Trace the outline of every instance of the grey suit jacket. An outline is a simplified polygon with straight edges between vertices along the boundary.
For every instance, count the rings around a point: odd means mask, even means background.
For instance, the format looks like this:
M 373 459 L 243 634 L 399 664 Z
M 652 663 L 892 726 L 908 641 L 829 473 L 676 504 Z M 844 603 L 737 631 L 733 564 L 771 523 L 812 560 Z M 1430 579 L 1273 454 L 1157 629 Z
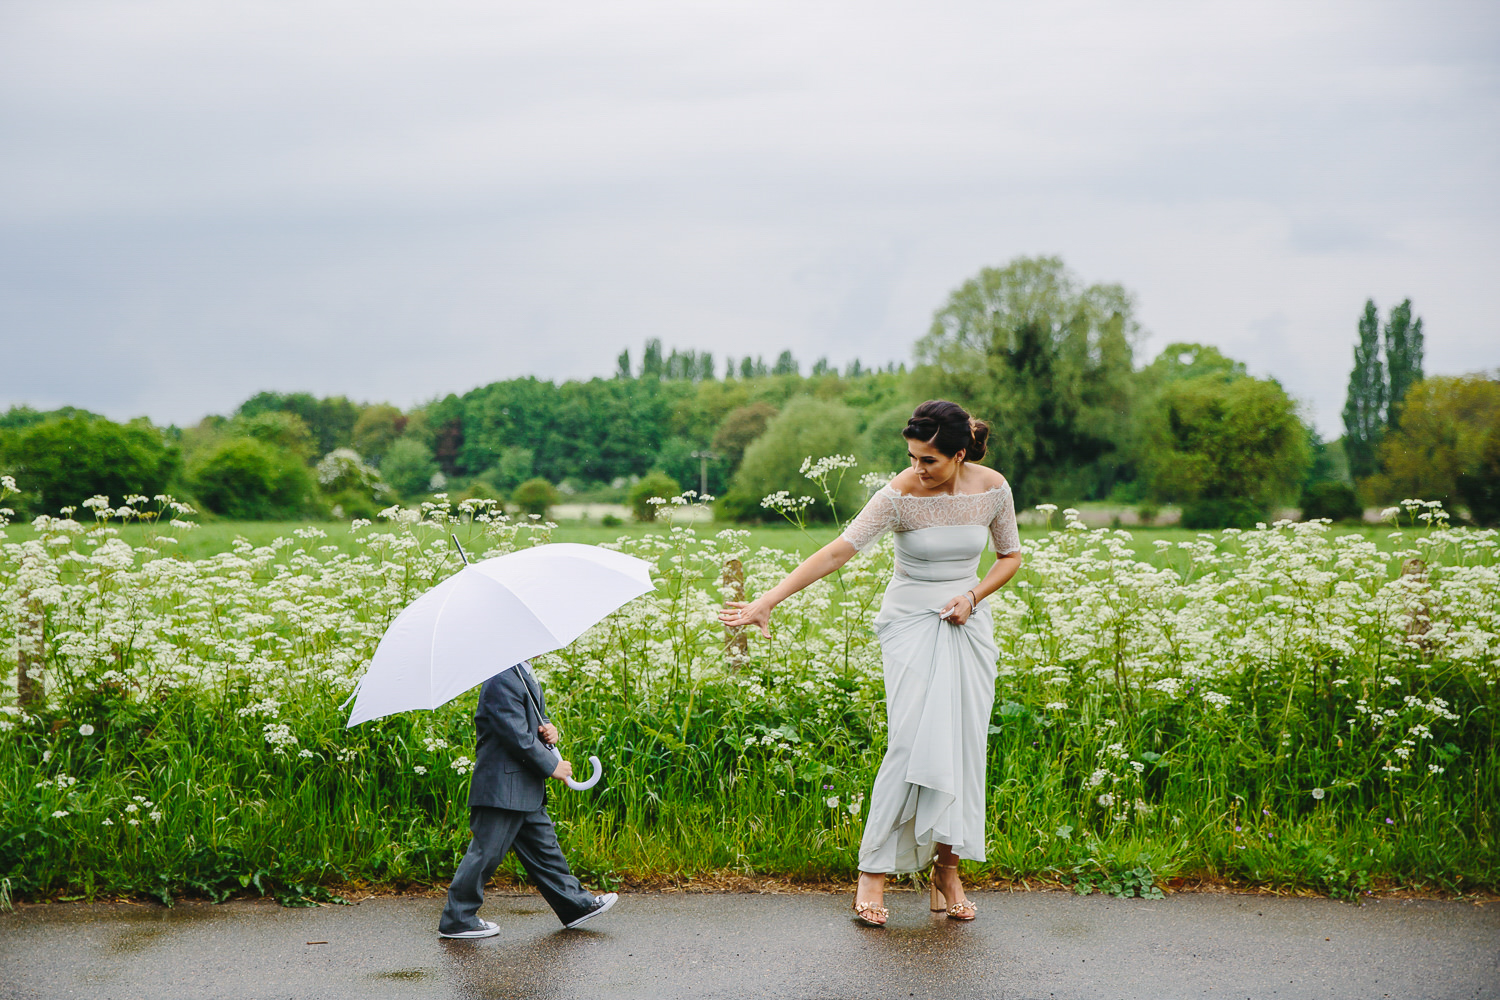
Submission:
M 545 700 L 540 686 L 530 674 L 526 664 L 497 673 L 482 685 L 476 715 L 477 747 L 469 800 L 470 806 L 483 806 L 531 812 L 541 808 L 545 801 L 545 782 L 555 769 L 558 758 L 541 740 L 537 733 L 545 712 Z

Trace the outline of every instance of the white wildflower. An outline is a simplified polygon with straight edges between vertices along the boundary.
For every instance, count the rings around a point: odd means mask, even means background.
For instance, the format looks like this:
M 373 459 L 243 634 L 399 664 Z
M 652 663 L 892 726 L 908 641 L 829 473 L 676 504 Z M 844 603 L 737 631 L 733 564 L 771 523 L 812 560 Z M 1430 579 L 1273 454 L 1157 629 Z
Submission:
M 298 745 L 298 739 L 291 731 L 289 726 L 283 723 L 269 723 L 263 726 L 263 737 L 266 743 L 280 750 Z

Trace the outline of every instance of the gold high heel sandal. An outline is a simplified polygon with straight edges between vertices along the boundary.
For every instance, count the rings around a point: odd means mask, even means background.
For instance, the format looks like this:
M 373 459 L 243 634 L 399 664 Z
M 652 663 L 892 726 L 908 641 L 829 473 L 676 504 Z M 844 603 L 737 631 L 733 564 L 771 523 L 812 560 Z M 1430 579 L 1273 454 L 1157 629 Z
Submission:
M 852 906 L 857 920 L 866 926 L 877 927 L 884 927 L 889 917 L 889 912 L 886 907 L 869 902 L 860 902 L 856 900 Z
M 853 910 L 858 921 L 867 926 L 876 927 L 883 927 L 889 918 L 889 911 L 885 906 L 871 902 L 861 902 L 858 897 L 859 889 L 857 884 Z
M 965 922 L 974 920 L 977 914 L 976 906 L 967 899 L 949 905 L 943 892 L 938 888 L 935 871 L 930 882 L 930 911 L 935 912 L 946 912 L 948 918 Z M 944 865 L 935 861 L 932 867 L 957 870 L 957 864 Z

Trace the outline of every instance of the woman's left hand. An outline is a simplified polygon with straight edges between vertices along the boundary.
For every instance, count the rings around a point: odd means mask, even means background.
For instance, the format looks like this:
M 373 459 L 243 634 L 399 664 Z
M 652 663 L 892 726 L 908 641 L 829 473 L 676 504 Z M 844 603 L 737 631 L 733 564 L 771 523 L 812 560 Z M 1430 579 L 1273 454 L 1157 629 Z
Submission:
M 941 617 L 945 620 L 957 625 L 964 625 L 973 612 L 974 608 L 967 594 L 960 594 L 949 601 L 942 610 Z

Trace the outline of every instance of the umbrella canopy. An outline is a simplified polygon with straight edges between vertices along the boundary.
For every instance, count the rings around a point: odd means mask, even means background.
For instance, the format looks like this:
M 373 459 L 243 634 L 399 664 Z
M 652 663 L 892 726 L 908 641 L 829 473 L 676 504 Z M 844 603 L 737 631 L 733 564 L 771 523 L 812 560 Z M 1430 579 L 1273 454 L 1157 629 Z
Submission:
M 436 708 L 517 662 L 564 646 L 632 598 L 654 590 L 648 562 L 611 550 L 575 543 L 552 543 L 521 550 L 469 565 L 421 596 L 400 613 L 384 634 L 356 696 L 348 727 L 405 710 Z

